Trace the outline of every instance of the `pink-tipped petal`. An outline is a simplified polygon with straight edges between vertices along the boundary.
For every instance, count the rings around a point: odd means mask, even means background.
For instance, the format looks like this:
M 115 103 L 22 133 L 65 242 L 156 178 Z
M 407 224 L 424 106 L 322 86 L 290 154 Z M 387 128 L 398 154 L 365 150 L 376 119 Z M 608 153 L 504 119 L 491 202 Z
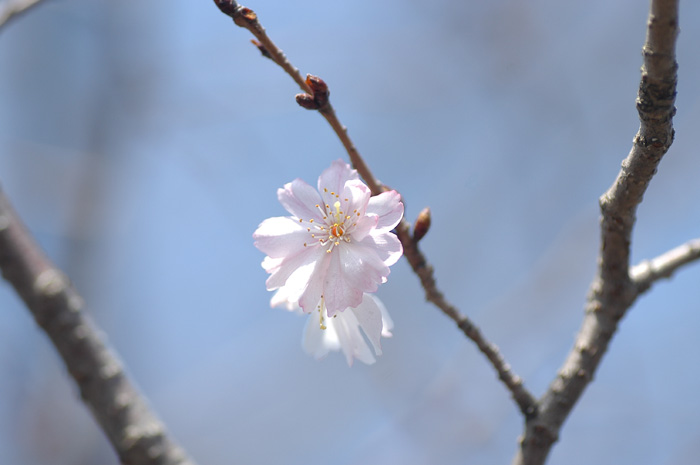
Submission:
M 284 188 L 278 189 L 278 199 L 286 210 L 298 219 L 302 219 L 306 221 L 313 219 L 317 221 L 321 220 L 322 216 L 321 212 L 314 206 L 322 202 L 321 198 L 315 189 L 301 179 L 296 179 L 290 183 L 285 184 Z
M 404 208 L 400 195 L 395 191 L 387 191 L 371 198 L 367 207 L 366 214 L 377 215 L 379 219 L 376 229 L 388 231 L 397 226 L 403 216 Z
M 351 168 L 348 164 L 339 159 L 334 161 L 333 161 L 330 167 L 323 171 L 318 180 L 318 191 L 322 195 L 327 191 L 328 193 L 333 192 L 337 194 L 342 193 L 346 182 L 350 180 L 354 180 L 358 179 L 358 175 L 356 171 Z
M 369 248 L 375 251 L 377 255 L 383 262 L 386 266 L 390 266 L 394 264 L 399 260 L 403 253 L 403 246 L 397 237 L 391 233 L 383 233 L 378 234 L 370 234 L 361 241 L 361 245 Z
M 337 312 L 342 311 L 349 307 L 354 307 L 360 304 L 362 299 L 363 289 L 347 282 L 346 270 L 345 269 L 346 263 L 343 261 L 340 253 L 330 253 L 331 258 L 324 281 L 323 294 L 329 317 L 333 317 Z M 367 283 L 364 287 L 371 285 L 371 283 Z

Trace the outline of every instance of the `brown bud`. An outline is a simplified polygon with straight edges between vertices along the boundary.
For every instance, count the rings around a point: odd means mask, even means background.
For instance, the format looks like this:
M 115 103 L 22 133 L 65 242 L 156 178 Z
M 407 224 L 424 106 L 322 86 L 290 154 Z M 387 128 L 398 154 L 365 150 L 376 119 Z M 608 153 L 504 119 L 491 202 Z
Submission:
M 295 96 L 297 103 L 302 107 L 309 110 L 316 110 L 320 108 L 318 104 L 311 95 L 304 93 L 300 93 Z
M 420 241 L 426 234 L 430 228 L 431 222 L 431 212 L 429 207 L 426 207 L 419 213 L 414 225 L 413 232 L 413 240 L 416 242 Z
M 330 93 L 327 84 L 319 77 L 307 74 L 306 83 L 312 91 L 314 99 L 320 108 L 328 103 Z
M 236 7 L 237 7 L 236 3 L 230 0 L 214 0 L 215 3 L 223 13 L 229 16 L 234 17 L 236 11 Z

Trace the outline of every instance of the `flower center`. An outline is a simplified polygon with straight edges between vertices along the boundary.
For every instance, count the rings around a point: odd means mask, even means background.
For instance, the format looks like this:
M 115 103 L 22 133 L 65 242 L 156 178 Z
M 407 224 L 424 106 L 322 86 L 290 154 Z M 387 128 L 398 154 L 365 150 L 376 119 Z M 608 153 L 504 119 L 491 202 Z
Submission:
M 331 228 L 331 232 L 332 236 L 339 237 L 343 236 L 344 232 L 342 225 L 335 223 Z
M 334 202 L 334 207 L 336 211 L 333 215 L 335 222 L 330 229 L 331 235 L 339 239 L 345 232 L 343 227 L 344 219 L 342 215 L 342 211 L 340 209 L 341 205 L 339 201 Z
M 326 253 L 331 253 L 334 248 L 342 242 L 351 242 L 351 230 L 357 223 L 352 221 L 355 216 L 360 217 L 361 213 L 356 210 L 352 211 L 352 217 L 342 210 L 342 205 L 339 198 L 339 195 L 334 192 L 329 193 L 337 199 L 332 206 L 328 204 L 321 205 L 317 203 L 315 206 L 322 216 L 323 222 L 314 222 L 314 218 L 307 221 L 307 230 L 310 234 L 313 241 L 322 246 L 327 246 Z M 298 222 L 303 223 L 306 222 L 300 218 Z M 304 243 L 304 248 L 312 244 Z M 349 202 L 349 198 L 344 198 L 345 202 Z M 323 192 L 329 192 L 325 188 Z

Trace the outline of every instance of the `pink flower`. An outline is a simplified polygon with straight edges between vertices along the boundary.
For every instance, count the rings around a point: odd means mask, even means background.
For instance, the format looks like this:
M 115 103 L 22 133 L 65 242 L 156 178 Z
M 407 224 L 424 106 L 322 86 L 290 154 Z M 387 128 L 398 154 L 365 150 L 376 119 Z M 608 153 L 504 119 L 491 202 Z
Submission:
M 349 308 L 355 308 L 362 304 L 364 293 L 375 292 L 379 284 L 386 282 L 390 266 L 400 258 L 403 250 L 398 238 L 390 231 L 402 220 L 403 205 L 397 192 L 391 191 L 372 197 L 369 189 L 358 177 L 358 173 L 341 160 L 336 160 L 318 178 L 318 191 L 298 178 L 278 190 L 278 199 L 291 216 L 270 218 L 262 222 L 253 235 L 256 247 L 267 254 L 261 265 L 270 275 L 266 283 L 268 290 L 278 290 L 287 302 L 297 302 L 306 314 L 316 311 L 320 301 L 329 318 Z

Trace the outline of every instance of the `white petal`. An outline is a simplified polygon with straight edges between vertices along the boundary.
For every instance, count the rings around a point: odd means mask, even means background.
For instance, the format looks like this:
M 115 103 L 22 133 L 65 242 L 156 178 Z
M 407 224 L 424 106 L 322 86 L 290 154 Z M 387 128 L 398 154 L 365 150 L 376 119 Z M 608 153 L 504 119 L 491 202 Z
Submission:
M 382 320 L 382 329 L 381 336 L 387 338 L 392 337 L 391 329 L 392 330 L 394 326 L 393 321 L 390 316 L 388 311 L 382 302 L 378 298 L 373 295 L 368 296 L 373 299 L 375 303 L 379 308 L 381 312 Z
M 378 216 L 362 216 L 356 223 L 355 228 L 351 232 L 351 239 L 355 241 L 361 241 L 376 227 L 378 220 Z
M 288 292 L 290 288 L 282 287 L 276 291 L 272 298 L 271 297 L 270 306 L 273 308 L 283 308 L 289 311 L 293 311 L 297 313 L 303 313 L 301 308 L 298 305 L 298 297 L 293 296 Z
M 260 250 L 273 258 L 283 257 L 296 254 L 300 252 L 305 246 L 305 243 L 310 240 L 310 235 L 306 228 L 290 217 L 275 217 L 266 219 L 262 222 L 253 234 L 255 241 L 254 245 Z
M 302 252 L 296 255 L 284 258 L 279 263 L 276 268 L 268 269 L 271 274 L 266 281 L 267 289 L 272 290 L 276 289 L 284 285 L 293 273 L 299 273 L 305 275 L 307 282 L 313 272 L 320 256 L 325 252 L 317 248 L 305 248 Z M 298 275 L 296 283 L 305 279 Z M 266 264 L 264 260 L 263 264 L 264 268 Z
M 330 350 L 339 350 L 340 346 L 335 330 L 327 329 L 323 331 L 320 327 L 319 320 L 316 313 L 312 313 L 307 320 L 304 332 L 304 336 L 302 342 L 302 346 L 305 352 L 318 360 L 326 356 Z
M 377 215 L 379 218 L 377 229 L 388 231 L 394 228 L 400 221 L 403 215 L 404 207 L 400 195 L 395 191 L 388 191 L 372 197 L 370 200 L 366 210 L 366 215 Z
M 327 254 L 323 249 L 313 272 L 309 278 L 305 288 L 299 299 L 299 305 L 308 313 L 314 311 L 319 304 L 324 291 L 325 280 L 331 259 L 330 254 Z
M 346 310 L 344 313 L 352 312 L 356 316 L 358 323 L 373 346 L 374 352 L 378 355 L 382 354 L 380 341 L 383 327 L 382 318 L 382 313 L 377 303 L 378 299 L 373 298 L 370 294 L 365 294 L 361 304 L 355 308 Z
M 359 289 L 363 292 L 375 292 L 379 283 L 383 282 L 385 277 L 389 275 L 390 271 L 373 246 L 368 247 L 366 241 L 354 242 L 347 244 L 340 248 L 339 253 L 342 264 L 342 278 L 346 285 Z M 354 304 L 349 304 L 351 307 L 359 305 L 359 300 Z
M 290 183 L 285 184 L 284 188 L 278 189 L 278 198 L 280 202 L 286 210 L 299 219 L 307 221 L 311 219 L 318 221 L 322 221 L 322 213 L 314 206 L 321 203 L 321 198 L 315 189 L 301 179 L 296 179 Z
M 376 252 L 378 256 L 386 266 L 390 266 L 396 263 L 401 257 L 403 253 L 403 248 L 401 243 L 395 234 L 389 232 L 381 233 L 376 233 L 372 231 L 369 236 L 365 237 L 360 243 L 362 246 L 370 248 Z
M 268 273 L 272 273 L 277 270 L 284 260 L 284 258 L 276 258 L 274 259 L 268 256 L 266 256 L 261 264 L 263 269 Z
M 359 324 L 355 315 L 351 311 L 347 310 L 337 314 L 337 317 L 331 318 L 333 326 L 337 334 L 341 349 L 344 353 L 349 366 L 352 366 L 353 357 L 367 364 L 373 364 L 376 360 L 361 333 Z
M 338 194 L 343 192 L 346 181 L 359 179 L 356 171 L 352 169 L 349 165 L 339 158 L 338 160 L 333 161 L 330 167 L 323 171 L 318 180 L 318 191 L 323 195 L 325 191 L 332 192 Z M 332 202 L 328 204 L 332 205 Z
M 339 312 L 344 310 L 349 307 L 357 307 L 362 301 L 362 297 L 363 289 L 347 279 L 345 268 L 347 266 L 346 257 L 347 244 L 341 244 L 341 246 L 328 255 L 330 255 L 330 260 L 323 285 L 323 296 L 326 302 L 326 308 L 328 311 L 328 316 L 332 316 Z M 364 286 L 371 286 L 371 283 Z
M 351 180 L 346 182 L 343 188 L 341 199 L 345 209 L 345 214 L 350 215 L 354 214 L 356 217 L 359 213 L 359 217 L 365 216 L 365 211 L 371 197 L 371 191 L 361 180 Z

